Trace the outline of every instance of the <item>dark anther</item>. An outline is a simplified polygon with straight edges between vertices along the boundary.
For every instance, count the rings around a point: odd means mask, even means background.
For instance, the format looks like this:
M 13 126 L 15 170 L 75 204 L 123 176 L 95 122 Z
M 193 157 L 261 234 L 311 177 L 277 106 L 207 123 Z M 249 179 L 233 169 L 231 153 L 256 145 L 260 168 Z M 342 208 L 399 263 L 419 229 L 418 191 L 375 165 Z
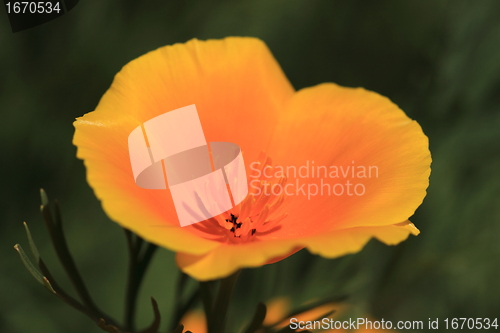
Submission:
M 230 232 L 235 232 L 235 230 L 241 228 L 243 223 L 241 222 L 237 222 L 238 218 L 238 216 L 233 215 L 235 214 L 230 214 L 230 219 L 226 219 L 226 222 L 229 222 L 233 224 L 233 226 L 230 230 Z M 256 231 L 256 229 L 252 229 L 251 231 L 251 235 L 254 235 Z M 234 237 L 240 237 L 242 236 L 238 236 L 234 235 Z
M 237 221 L 238 217 L 233 214 L 230 214 L 231 218 L 230 219 L 226 219 L 226 222 L 230 222 L 233 223 L 233 227 L 229 230 L 234 233 L 236 229 L 241 228 L 242 224 L 241 221 L 239 224 Z M 236 236 L 235 234 L 235 237 L 239 237 L 241 236 Z

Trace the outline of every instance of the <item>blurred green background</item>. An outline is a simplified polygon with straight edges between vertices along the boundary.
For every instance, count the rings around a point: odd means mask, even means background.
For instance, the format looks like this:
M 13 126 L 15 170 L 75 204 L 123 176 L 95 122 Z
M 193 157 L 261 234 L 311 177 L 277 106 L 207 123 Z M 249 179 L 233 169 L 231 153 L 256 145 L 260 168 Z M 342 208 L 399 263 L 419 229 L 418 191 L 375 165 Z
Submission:
M 232 1 L 167 1 L 81 0 L 79 5 L 66 15 L 44 25 L 14 34 L 10 30 L 5 12 L 0 14 L 0 97 L 1 215 L 0 332 L 13 333 L 38 332 L 101 332 L 91 321 L 50 294 L 34 280 L 24 268 L 12 246 L 18 242 L 29 249 L 21 222 L 28 222 L 45 260 L 60 284 L 71 289 L 57 261 L 39 213 L 39 188 L 45 188 L 50 197 L 60 199 L 70 247 L 89 288 L 100 306 L 117 318 L 122 318 L 127 260 L 124 232 L 106 217 L 86 181 L 82 161 L 76 159 L 72 140 L 74 119 L 94 109 L 116 73 L 129 61 L 157 47 L 196 38 L 220 38 L 231 35 L 257 36 L 266 42 L 296 89 L 324 82 L 334 82 L 347 86 L 361 86 L 387 96 L 421 124 L 429 139 L 433 158 L 431 184 L 425 201 L 412 220 L 423 233 L 393 248 L 372 241 L 360 253 L 334 260 L 321 259 L 303 251 L 279 263 L 244 271 L 237 288 L 230 326 L 237 329 L 241 324 L 238 318 L 250 316 L 256 301 L 287 294 L 297 304 L 314 297 L 347 293 L 358 312 L 392 320 L 423 320 L 454 317 L 493 318 L 500 315 L 500 0 L 361 1 L 275 0 Z M 165 318 L 170 311 L 178 273 L 171 252 L 162 249 L 156 255 L 140 295 L 139 326 L 149 325 L 152 315 L 148 297 L 156 297 Z

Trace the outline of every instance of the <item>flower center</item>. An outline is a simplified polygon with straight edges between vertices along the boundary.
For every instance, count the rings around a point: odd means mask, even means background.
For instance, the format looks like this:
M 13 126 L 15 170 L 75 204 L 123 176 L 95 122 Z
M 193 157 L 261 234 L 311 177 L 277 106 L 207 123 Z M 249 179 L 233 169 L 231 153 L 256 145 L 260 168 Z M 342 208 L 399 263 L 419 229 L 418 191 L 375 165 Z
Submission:
M 283 189 L 286 182 L 286 177 L 274 178 L 266 177 L 266 175 L 273 175 L 272 168 L 272 160 L 266 155 L 261 153 L 258 161 L 258 165 L 254 164 L 252 170 L 258 170 L 249 177 L 249 192 L 246 198 L 232 209 L 212 218 L 192 225 L 192 227 L 201 232 L 203 237 L 224 242 L 238 243 L 258 240 L 259 236 L 267 235 L 280 229 L 281 227 L 280 223 L 288 214 L 282 212 L 283 203 L 286 197 Z M 268 172 L 263 172 L 265 168 Z M 279 191 L 275 189 L 278 187 Z

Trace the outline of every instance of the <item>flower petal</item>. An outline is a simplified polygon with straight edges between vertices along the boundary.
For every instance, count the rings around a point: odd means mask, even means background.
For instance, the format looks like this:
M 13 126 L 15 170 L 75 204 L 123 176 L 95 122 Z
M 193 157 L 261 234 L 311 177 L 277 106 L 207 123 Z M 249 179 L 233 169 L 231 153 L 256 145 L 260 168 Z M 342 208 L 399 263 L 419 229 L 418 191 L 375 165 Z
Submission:
M 427 139 L 418 123 L 412 120 L 387 98 L 361 88 L 353 89 L 329 83 L 297 91 L 282 117 L 272 144 L 268 152 L 275 164 L 288 169 L 288 193 L 293 202 L 285 210 L 290 216 L 282 222 L 282 229 L 269 237 L 290 238 L 319 234 L 331 230 L 365 226 L 376 226 L 391 225 L 408 219 L 422 202 L 428 186 L 431 160 Z
M 320 235 L 314 236 L 306 240 L 307 248 L 311 253 L 320 255 L 327 258 L 334 258 L 353 253 L 359 252 L 370 239 L 374 237 L 380 241 L 388 245 L 395 245 L 407 239 L 410 234 L 418 234 L 419 231 L 410 223 L 405 223 L 386 226 L 360 227 L 333 231 Z
M 236 245 L 222 244 L 216 248 L 204 255 L 196 255 L 179 252 L 176 255 L 176 262 L 182 271 L 198 280 L 203 281 L 221 278 L 229 275 L 241 268 L 248 268 L 261 266 L 271 261 L 275 258 L 283 258 L 296 252 L 297 244 L 295 240 L 276 240 L 274 241 L 256 242 L 244 243 Z
M 207 332 L 206 323 L 206 317 L 203 311 L 199 309 L 193 310 L 189 312 L 182 318 L 180 323 L 184 326 L 184 332 L 204 333 Z
M 158 49 L 136 59 L 125 66 L 116 76 L 109 90 L 105 93 L 95 111 L 77 119 L 74 124 L 76 129 L 73 143 L 78 147 L 77 156 L 83 160 L 87 169 L 87 180 L 110 218 L 152 242 L 175 251 L 180 250 L 187 253 L 201 254 L 216 246 L 216 242 L 203 239 L 184 228 L 180 228 L 169 190 L 148 190 L 140 188 L 134 183 L 128 152 L 128 136 L 133 129 L 150 119 L 164 113 L 187 105 L 196 104 L 207 141 L 224 141 L 238 143 L 251 160 L 270 142 L 282 107 L 291 97 L 294 91 L 281 69 L 263 42 L 253 38 L 227 38 L 222 40 L 199 41 L 195 40 Z
M 369 240 L 374 237 L 388 245 L 395 245 L 407 238 L 410 233 L 418 234 L 418 230 L 409 222 L 388 226 L 359 227 L 342 230 L 335 230 L 328 233 L 297 239 L 282 239 L 244 243 L 236 245 L 222 244 L 205 255 L 195 255 L 177 252 L 176 259 L 177 263 L 181 270 L 198 280 L 211 280 L 226 276 L 242 268 L 256 267 L 279 260 L 272 260 L 276 258 L 280 260 L 294 253 L 300 248 L 305 247 L 312 253 L 321 255 L 325 257 L 332 258 L 360 251 Z

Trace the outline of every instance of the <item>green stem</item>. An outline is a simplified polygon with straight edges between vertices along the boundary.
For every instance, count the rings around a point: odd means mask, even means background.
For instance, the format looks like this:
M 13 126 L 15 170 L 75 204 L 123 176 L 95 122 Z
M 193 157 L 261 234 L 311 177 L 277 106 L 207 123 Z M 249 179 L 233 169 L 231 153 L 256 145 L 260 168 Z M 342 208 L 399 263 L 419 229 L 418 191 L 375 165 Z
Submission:
M 56 253 L 61 263 L 77 293 L 82 302 L 81 303 L 72 297 L 63 290 L 55 280 L 40 256 L 30 236 L 29 229 L 27 231 L 34 254 L 37 259 L 37 263 L 44 276 L 50 283 L 57 297 L 74 308 L 90 317 L 96 323 L 101 319 L 117 327 L 120 327 L 115 320 L 100 310 L 93 301 L 73 259 L 68 246 L 64 233 L 62 222 L 61 210 L 57 200 L 54 201 L 54 216 L 51 211 L 49 201 L 45 192 L 41 190 L 42 203 L 41 210 L 43 219 L 46 225 Z
M 198 289 L 193 292 L 185 302 L 182 302 L 183 292 L 186 287 L 189 278 L 187 274 L 180 272 L 180 274 L 177 285 L 175 300 L 175 306 L 173 318 L 171 324 L 171 330 L 175 330 L 178 326 L 182 318 L 191 307 L 194 306 L 200 295 L 200 290 Z
M 212 322 L 213 318 L 212 316 L 213 304 L 213 282 L 215 281 L 200 281 L 200 293 L 202 301 L 206 319 L 207 325 L 207 329 L 212 326 Z
M 104 319 L 108 322 L 113 322 L 109 318 L 103 315 L 98 315 L 93 312 L 88 310 L 88 309 L 75 299 L 66 293 L 59 285 L 55 280 L 45 264 L 41 258 L 39 260 L 39 265 L 40 269 L 43 274 L 50 282 L 53 288 L 56 292 L 56 296 L 69 305 L 91 318 L 94 322 L 98 322 L 100 318 Z
M 129 264 L 127 288 L 125 307 L 125 329 L 132 332 L 135 331 L 135 316 L 137 299 L 140 287 L 149 263 L 157 249 L 156 245 L 148 243 L 146 250 L 142 256 L 140 254 L 143 241 L 139 236 L 136 236 L 134 241 L 134 235 L 128 230 L 124 229 L 126 235 L 129 252 Z
M 225 329 L 227 312 L 229 307 L 229 305 L 236 283 L 241 272 L 239 269 L 238 271 L 229 276 L 225 278 L 221 279 L 219 290 L 215 302 L 212 313 L 212 317 L 211 324 L 208 329 L 208 333 L 223 333 Z
M 93 319 L 101 317 L 105 318 L 111 322 L 115 323 L 116 322 L 104 314 L 96 305 L 91 297 L 85 284 L 70 253 L 63 229 L 60 207 L 57 200 L 54 201 L 55 211 L 55 218 L 52 217 L 52 214 L 48 205 L 42 206 L 42 215 L 49 231 L 52 242 L 60 261 L 79 297 L 87 309 L 88 313 L 92 314 Z M 62 289 L 58 288 L 59 294 L 60 296 Z M 74 303 L 71 305 L 75 306 L 76 304 L 70 300 L 69 303 Z M 69 300 L 67 296 L 65 300 Z

